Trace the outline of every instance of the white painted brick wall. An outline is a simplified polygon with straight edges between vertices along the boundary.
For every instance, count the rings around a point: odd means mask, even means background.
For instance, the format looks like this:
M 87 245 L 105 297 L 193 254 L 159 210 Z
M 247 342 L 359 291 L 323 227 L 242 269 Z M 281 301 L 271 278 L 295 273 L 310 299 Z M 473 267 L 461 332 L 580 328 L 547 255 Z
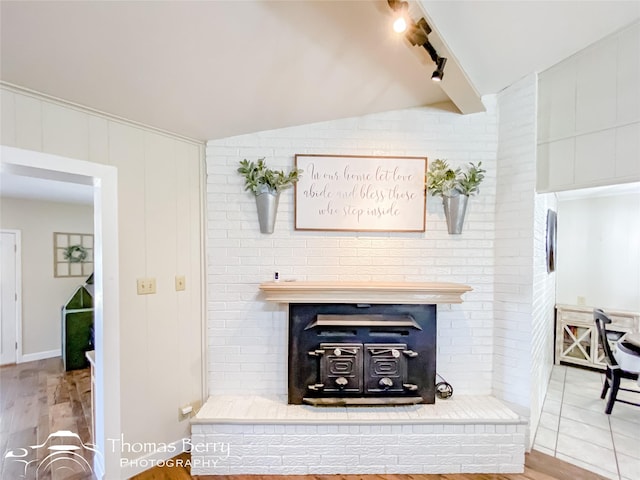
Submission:
M 530 436 L 535 432 L 553 362 L 553 308 L 555 301 L 555 274 L 548 275 L 546 269 L 546 209 L 555 207 L 555 197 L 551 195 L 535 195 L 537 75 L 530 75 L 502 92 L 498 95 L 499 126 L 498 169 L 496 193 L 495 286 L 494 376 L 493 381 L 494 395 L 520 407 L 519 412 L 529 417 L 531 422 Z
M 192 424 L 192 475 L 260 474 L 310 474 L 491 473 L 518 473 L 523 471 L 525 434 L 525 425 L 521 423 L 503 425 L 466 424 L 462 425 L 249 425 Z
M 532 360 L 530 415 L 530 444 L 532 444 L 542 409 L 553 365 L 554 345 L 556 273 L 547 274 L 546 251 L 546 221 L 548 208 L 557 212 L 557 200 L 554 194 L 536 195 L 535 204 L 534 246 L 533 311 L 532 338 L 531 350 Z
M 534 217 L 536 144 L 536 75 L 530 75 L 498 94 L 499 126 L 498 169 L 496 195 L 495 272 L 494 284 L 495 288 L 494 372 L 493 383 L 494 392 L 499 398 L 527 408 L 530 400 L 533 281 Z
M 437 369 L 454 387 L 457 393 L 489 394 L 492 387 L 495 199 L 497 128 L 495 97 L 485 99 L 488 112 L 464 116 L 444 108 L 416 108 L 245 135 L 207 142 L 207 171 L 208 383 L 211 394 L 233 394 L 241 390 L 256 394 L 282 394 L 286 392 L 286 308 L 258 300 L 258 283 L 272 279 L 274 271 L 279 271 L 282 279 L 315 280 L 451 281 L 470 284 L 474 291 L 465 295 L 464 304 L 439 308 Z M 427 199 L 427 233 L 406 233 L 300 232 L 293 229 L 293 191 L 282 193 L 274 235 L 259 234 L 254 198 L 243 190 L 243 181 L 236 171 L 240 159 L 266 157 L 269 166 L 290 169 L 295 153 L 426 156 L 431 159 L 446 158 L 455 166 L 481 160 L 488 171 L 480 195 L 471 199 L 463 234 L 456 236 L 447 234 L 441 202 L 433 196 Z

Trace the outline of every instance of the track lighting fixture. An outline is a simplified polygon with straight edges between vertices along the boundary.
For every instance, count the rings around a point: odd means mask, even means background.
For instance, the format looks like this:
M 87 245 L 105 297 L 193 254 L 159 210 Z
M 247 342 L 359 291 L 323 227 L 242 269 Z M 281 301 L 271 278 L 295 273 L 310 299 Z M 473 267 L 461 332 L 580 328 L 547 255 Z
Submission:
M 427 39 L 422 45 L 422 46 L 429 54 L 432 60 L 436 64 L 436 69 L 433 73 L 431 77 L 433 81 L 440 82 L 444 75 L 444 67 L 446 63 L 447 59 L 438 55 L 435 49 Z
M 429 54 L 436 67 L 431 77 L 433 81 L 440 82 L 444 76 L 444 69 L 447 59 L 438 55 L 435 49 L 429 41 L 428 36 L 432 30 L 424 18 L 420 18 L 416 23 L 412 22 L 408 15 L 408 2 L 399 0 L 388 0 L 389 5 L 397 17 L 393 24 L 394 30 L 398 33 L 406 32 L 405 35 L 408 41 L 415 46 L 422 46 Z
M 409 5 L 407 1 L 395 0 L 388 0 L 388 3 L 394 12 L 394 17 L 393 28 L 396 33 L 403 33 L 407 30 L 410 20 L 408 16 L 408 9 Z

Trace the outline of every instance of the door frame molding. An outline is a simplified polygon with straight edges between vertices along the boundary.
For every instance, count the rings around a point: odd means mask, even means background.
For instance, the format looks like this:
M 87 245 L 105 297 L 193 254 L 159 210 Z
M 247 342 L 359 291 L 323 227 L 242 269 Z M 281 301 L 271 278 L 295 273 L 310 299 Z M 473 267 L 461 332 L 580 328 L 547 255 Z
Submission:
M 16 350 L 15 354 L 16 360 L 16 364 L 22 363 L 22 274 L 21 251 L 21 231 L 16 229 L 11 229 L 1 228 L 0 233 L 6 233 L 15 235 L 15 247 L 16 245 L 15 256 L 16 265 L 15 274 L 16 303 L 15 310 L 15 316 L 14 320 L 16 324 L 15 336 L 16 346 Z
M 121 405 L 119 291 L 118 184 L 117 168 L 112 166 L 45 153 L 0 145 L 0 168 L 5 172 L 22 175 L 94 186 L 94 267 L 95 289 L 96 295 L 94 307 L 96 365 L 95 423 L 94 442 L 100 454 L 94 457 L 94 472 L 98 478 L 120 478 L 120 460 L 122 453 L 108 444 L 108 440 L 121 438 Z

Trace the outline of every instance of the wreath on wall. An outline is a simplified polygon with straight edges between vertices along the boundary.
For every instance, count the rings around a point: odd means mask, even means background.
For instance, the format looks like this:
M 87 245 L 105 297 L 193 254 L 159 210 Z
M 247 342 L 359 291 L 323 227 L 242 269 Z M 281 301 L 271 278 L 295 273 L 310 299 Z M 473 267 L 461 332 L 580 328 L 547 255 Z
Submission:
M 64 259 L 72 263 L 81 263 L 85 261 L 88 255 L 87 249 L 80 245 L 73 245 L 66 248 L 64 252 Z

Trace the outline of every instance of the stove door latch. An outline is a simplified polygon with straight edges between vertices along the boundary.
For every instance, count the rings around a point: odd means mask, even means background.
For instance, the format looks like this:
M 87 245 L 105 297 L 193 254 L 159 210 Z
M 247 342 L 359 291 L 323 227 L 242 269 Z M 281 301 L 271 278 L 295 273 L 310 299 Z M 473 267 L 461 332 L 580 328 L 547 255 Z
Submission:
M 320 383 L 315 383 L 317 384 L 312 384 L 308 385 L 308 389 L 311 390 L 316 391 L 320 391 L 324 390 L 324 384 Z
M 403 350 L 402 353 L 408 357 L 411 358 L 417 357 L 418 355 L 418 353 L 412 350 Z
M 404 389 L 410 391 L 416 391 L 418 390 L 418 386 L 414 384 L 404 383 L 403 386 Z
M 319 349 L 311 351 L 310 352 L 309 350 L 308 355 L 318 357 L 322 356 L 325 354 L 325 350 Z
M 335 381 L 335 384 L 341 389 L 348 385 L 348 380 L 344 377 L 340 376 L 342 377 L 338 377 Z
M 393 386 L 393 382 L 390 378 L 386 377 L 384 377 L 379 380 L 379 386 L 385 390 L 386 390 L 392 387 Z

